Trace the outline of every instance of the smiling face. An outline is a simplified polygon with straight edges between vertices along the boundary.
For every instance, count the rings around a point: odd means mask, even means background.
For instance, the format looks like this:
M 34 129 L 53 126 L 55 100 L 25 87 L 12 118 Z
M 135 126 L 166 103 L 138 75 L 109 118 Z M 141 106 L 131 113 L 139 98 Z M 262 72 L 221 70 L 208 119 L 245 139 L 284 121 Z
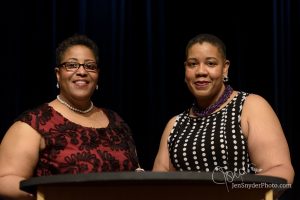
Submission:
M 99 69 L 92 71 L 85 69 L 84 65 L 80 65 L 78 69 L 67 70 L 63 65 L 56 69 L 56 75 L 60 88 L 60 94 L 71 101 L 75 99 L 81 101 L 89 101 L 96 87 L 99 73 Z M 87 63 L 96 63 L 96 58 L 91 49 L 83 45 L 75 45 L 66 49 L 62 57 L 61 63 L 69 62 L 82 64 Z
M 225 87 L 223 80 L 224 76 L 227 76 L 229 66 L 229 62 L 221 53 L 218 48 L 210 43 L 206 42 L 193 44 L 187 51 L 187 58 L 185 64 L 185 80 L 189 90 L 196 98 L 198 102 L 205 106 L 209 105 L 215 102 L 221 95 Z

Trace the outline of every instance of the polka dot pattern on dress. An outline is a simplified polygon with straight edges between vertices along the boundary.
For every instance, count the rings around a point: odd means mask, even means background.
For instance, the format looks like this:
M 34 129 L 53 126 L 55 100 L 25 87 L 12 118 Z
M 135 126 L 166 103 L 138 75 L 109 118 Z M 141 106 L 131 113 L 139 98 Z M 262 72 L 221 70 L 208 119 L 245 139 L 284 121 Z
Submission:
M 252 173 L 250 160 L 247 150 L 247 143 L 245 138 L 241 129 L 241 113 L 245 99 L 248 93 L 238 92 L 238 94 L 222 109 L 205 117 L 193 117 L 189 116 L 189 109 L 177 116 L 174 126 L 168 139 L 168 145 L 171 161 L 176 170 L 181 171 L 202 171 L 209 172 L 213 171 L 217 168 L 221 168 L 224 170 L 234 172 L 238 172 L 242 170 L 247 173 Z

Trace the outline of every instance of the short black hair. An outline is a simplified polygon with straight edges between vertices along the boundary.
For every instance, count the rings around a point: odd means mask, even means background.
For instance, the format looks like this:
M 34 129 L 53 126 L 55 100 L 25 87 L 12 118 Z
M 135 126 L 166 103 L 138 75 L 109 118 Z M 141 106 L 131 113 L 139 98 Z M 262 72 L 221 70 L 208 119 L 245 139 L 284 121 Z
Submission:
M 73 46 L 78 45 L 82 45 L 87 47 L 92 50 L 93 53 L 95 57 L 97 65 L 99 62 L 99 50 L 97 45 L 95 42 L 85 35 L 80 34 L 76 34 L 62 41 L 58 46 L 56 50 L 56 65 L 58 65 L 60 64 L 67 49 Z
M 188 43 L 186 47 L 186 56 L 188 55 L 188 51 L 193 45 L 198 43 L 201 44 L 204 42 L 210 43 L 218 48 L 222 56 L 226 59 L 226 47 L 222 40 L 216 36 L 211 34 L 206 34 L 206 33 L 204 34 L 199 34 L 191 39 Z

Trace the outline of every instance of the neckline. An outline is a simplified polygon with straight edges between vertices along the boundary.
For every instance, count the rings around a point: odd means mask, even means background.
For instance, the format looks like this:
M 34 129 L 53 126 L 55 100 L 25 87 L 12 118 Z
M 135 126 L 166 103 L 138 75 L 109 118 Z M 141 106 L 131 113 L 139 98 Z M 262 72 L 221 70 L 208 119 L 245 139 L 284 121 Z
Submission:
M 239 96 L 241 92 L 239 91 L 237 91 L 237 92 L 234 96 L 224 107 L 217 111 L 206 116 L 191 116 L 190 114 L 191 106 L 187 111 L 186 109 L 186 114 L 189 118 L 194 119 L 202 119 L 210 117 L 216 115 L 226 109 L 235 101 L 236 101 L 237 97 Z
M 93 108 L 94 106 L 92 101 L 90 101 L 90 107 L 88 109 L 84 110 L 82 110 L 72 106 L 60 97 L 60 95 L 57 95 L 57 100 L 61 103 L 67 107 L 71 110 L 78 113 L 83 114 L 89 113 Z
M 209 115 L 215 112 L 222 107 L 223 104 L 226 103 L 234 91 L 232 87 L 230 85 L 226 85 L 225 88 L 225 89 L 222 94 L 215 103 L 212 104 L 207 107 L 203 108 L 199 107 L 197 101 L 194 102 L 192 106 L 191 110 L 194 114 L 195 115 L 200 117 L 204 117 Z
M 66 121 L 82 128 L 89 129 L 94 129 L 98 130 L 105 129 L 109 128 L 111 125 L 111 121 L 110 116 L 108 112 L 105 108 L 101 108 L 103 112 L 107 117 L 108 119 L 108 123 L 106 127 L 91 127 L 82 125 L 70 120 L 71 119 L 66 118 L 63 114 L 58 111 L 48 103 L 46 103 L 46 104 L 51 110 L 64 119 L 64 121 Z M 96 108 L 95 106 L 94 108 Z

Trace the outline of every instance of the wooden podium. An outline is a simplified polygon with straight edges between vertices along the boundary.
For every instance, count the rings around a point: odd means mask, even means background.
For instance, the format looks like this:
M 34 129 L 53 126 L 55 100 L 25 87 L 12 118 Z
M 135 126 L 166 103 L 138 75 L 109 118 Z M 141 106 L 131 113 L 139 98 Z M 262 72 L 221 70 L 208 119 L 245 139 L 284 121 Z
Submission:
M 178 200 L 207 199 L 214 200 L 218 199 L 231 200 L 272 200 L 276 194 L 281 193 L 285 190 L 279 188 L 281 184 L 286 184 L 285 180 L 280 178 L 267 176 L 262 176 L 246 174 L 238 177 L 230 177 L 223 173 L 189 172 L 104 172 L 100 173 L 84 174 L 74 175 L 70 174 L 66 175 L 57 175 L 31 178 L 20 183 L 20 189 L 37 195 L 37 200 L 86 200 L 90 199 L 117 200 L 123 199 L 138 200 L 148 200 L 167 199 Z

